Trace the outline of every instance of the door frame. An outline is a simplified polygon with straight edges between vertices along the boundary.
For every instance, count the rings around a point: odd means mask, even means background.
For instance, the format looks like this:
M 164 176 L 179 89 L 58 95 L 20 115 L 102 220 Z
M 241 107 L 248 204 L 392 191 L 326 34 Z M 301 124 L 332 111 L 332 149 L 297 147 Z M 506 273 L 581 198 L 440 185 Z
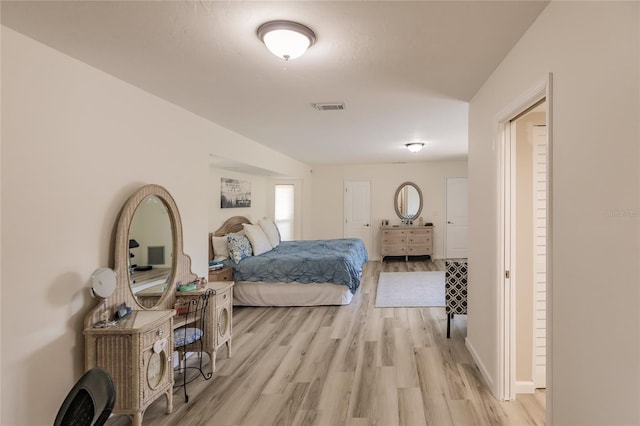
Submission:
M 519 115 L 541 100 L 546 98 L 547 106 L 547 217 L 546 221 L 547 235 L 546 279 L 547 297 L 547 332 L 546 336 L 547 382 L 546 398 L 547 424 L 550 424 L 552 385 L 552 326 L 552 252 L 553 248 L 552 215 L 552 152 L 553 126 L 552 128 L 553 106 L 552 100 L 553 76 L 550 72 L 546 77 L 533 86 L 496 115 L 496 154 L 495 161 L 497 172 L 497 206 L 496 225 L 497 235 L 496 270 L 497 322 L 496 397 L 501 400 L 515 400 L 515 283 L 513 279 L 515 264 L 514 248 L 515 228 L 515 202 L 512 202 L 515 188 L 514 183 L 515 139 L 511 133 L 511 120 Z

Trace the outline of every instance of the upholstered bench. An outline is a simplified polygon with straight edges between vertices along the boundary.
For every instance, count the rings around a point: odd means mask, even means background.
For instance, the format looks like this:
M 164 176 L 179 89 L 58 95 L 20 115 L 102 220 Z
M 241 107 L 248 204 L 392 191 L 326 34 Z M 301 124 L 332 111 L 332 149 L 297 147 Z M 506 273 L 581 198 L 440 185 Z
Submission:
M 445 277 L 445 303 L 447 318 L 447 338 L 450 338 L 450 323 L 454 314 L 467 314 L 467 280 L 468 268 L 467 259 L 451 259 L 445 261 L 446 268 Z

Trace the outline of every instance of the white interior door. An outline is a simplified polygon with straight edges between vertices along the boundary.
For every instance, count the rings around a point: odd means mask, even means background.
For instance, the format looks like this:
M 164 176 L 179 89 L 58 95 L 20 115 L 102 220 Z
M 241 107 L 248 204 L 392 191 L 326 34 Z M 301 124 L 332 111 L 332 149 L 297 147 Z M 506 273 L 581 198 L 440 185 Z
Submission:
M 372 239 L 371 234 L 370 201 L 370 181 L 345 181 L 344 192 L 344 238 L 359 238 L 363 240 L 366 249 L 368 253 L 372 253 L 371 248 Z
M 446 258 L 468 258 L 468 181 L 466 177 L 451 177 L 446 179 L 446 214 L 447 218 L 446 231 Z

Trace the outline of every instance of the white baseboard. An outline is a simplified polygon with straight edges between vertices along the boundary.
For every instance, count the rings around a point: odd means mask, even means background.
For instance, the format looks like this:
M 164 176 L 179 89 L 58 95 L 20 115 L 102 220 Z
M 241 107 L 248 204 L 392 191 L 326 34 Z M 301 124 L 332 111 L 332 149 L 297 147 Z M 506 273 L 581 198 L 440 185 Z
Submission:
M 483 377 L 489 388 L 494 396 L 496 395 L 496 390 L 494 386 L 493 378 L 489 375 L 488 371 L 485 366 L 480 359 L 476 351 L 471 342 L 468 338 L 465 338 L 465 345 L 469 351 L 474 361 L 478 367 Z
M 535 393 L 535 389 L 534 382 L 532 381 L 516 381 L 515 386 L 515 393 L 518 394 L 533 394 Z

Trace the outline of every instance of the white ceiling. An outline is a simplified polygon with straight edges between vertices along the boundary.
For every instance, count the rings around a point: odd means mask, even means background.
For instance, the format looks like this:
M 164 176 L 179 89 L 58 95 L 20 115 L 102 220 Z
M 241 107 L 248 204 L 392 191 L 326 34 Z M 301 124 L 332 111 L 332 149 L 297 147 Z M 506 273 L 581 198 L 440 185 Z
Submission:
M 547 1 L 352 1 L 257 1 L 194 1 L 42 1 L 2 1 L 1 23 L 11 28 L 234 131 L 308 164 L 325 164 L 409 162 L 467 158 L 467 103 L 546 5 Z M 255 35 L 261 23 L 277 19 L 295 20 L 310 27 L 317 33 L 317 41 L 304 56 L 286 63 L 270 53 Z M 345 102 L 345 111 L 316 111 L 312 104 L 320 102 Z M 405 142 L 425 141 L 424 151 L 413 155 L 404 148 Z

